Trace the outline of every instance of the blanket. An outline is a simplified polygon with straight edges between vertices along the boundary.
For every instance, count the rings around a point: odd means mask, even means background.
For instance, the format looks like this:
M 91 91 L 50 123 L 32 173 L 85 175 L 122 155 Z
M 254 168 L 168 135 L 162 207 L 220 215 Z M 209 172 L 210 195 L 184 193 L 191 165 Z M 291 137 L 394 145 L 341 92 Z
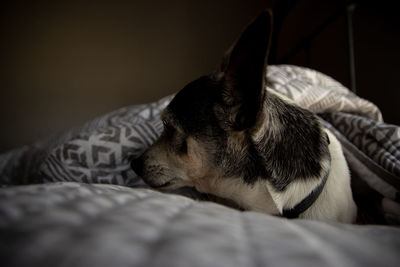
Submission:
M 319 115 L 322 123 L 335 134 L 341 143 L 351 171 L 353 194 L 360 211 L 360 222 L 370 225 L 352 225 L 284 219 L 253 212 L 243 212 L 207 201 L 201 195 L 187 191 L 165 194 L 144 188 L 144 182 L 130 169 L 130 161 L 139 155 L 157 139 L 163 128 L 159 115 L 174 96 L 168 96 L 154 103 L 125 107 L 97 118 L 65 133 L 0 155 L 0 263 L 4 266 L 232 266 L 294 265 L 299 266 L 375 266 L 379 265 L 398 266 L 400 259 L 398 253 L 400 232 L 396 226 L 379 226 L 370 224 L 400 224 L 400 128 L 383 122 L 382 114 L 374 104 L 357 96 L 335 80 L 314 70 L 288 65 L 268 66 L 268 90 L 274 90 Z
M 242 212 L 209 202 L 200 202 L 177 195 L 168 195 L 145 189 L 134 189 L 127 187 L 112 185 L 93 185 L 62 182 L 58 183 L 13 187 L 0 190 L 0 261 L 2 266 L 13 267 L 43 267 L 68 266 L 81 267 L 94 266 L 98 267 L 153 266 L 173 267 L 186 266 L 196 267 L 205 266 L 225 267 L 238 266 L 337 266 L 346 267 L 391 266 L 396 267 L 400 261 L 400 229 L 386 226 L 360 226 L 300 220 L 289 220 L 254 212 Z

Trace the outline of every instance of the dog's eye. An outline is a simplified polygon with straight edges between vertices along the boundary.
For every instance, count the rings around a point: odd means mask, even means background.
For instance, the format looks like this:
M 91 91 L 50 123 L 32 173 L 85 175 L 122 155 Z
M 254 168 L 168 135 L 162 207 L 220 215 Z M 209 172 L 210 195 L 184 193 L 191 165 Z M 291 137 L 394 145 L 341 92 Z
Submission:
M 187 151 L 187 143 L 186 139 L 183 139 L 182 143 L 181 143 L 179 151 L 182 153 L 185 153 L 186 155 Z
M 170 143 L 172 148 L 176 151 L 180 153 L 185 154 L 187 153 L 187 143 L 186 138 L 182 138 L 185 136 L 184 135 L 180 133 L 177 129 L 170 124 L 165 121 L 163 121 L 164 129 L 164 133 L 165 135 L 168 139 Z

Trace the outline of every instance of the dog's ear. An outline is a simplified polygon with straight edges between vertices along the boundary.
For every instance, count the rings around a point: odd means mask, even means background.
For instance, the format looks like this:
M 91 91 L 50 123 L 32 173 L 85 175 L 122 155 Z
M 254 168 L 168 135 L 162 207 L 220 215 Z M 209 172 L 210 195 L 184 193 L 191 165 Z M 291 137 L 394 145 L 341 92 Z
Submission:
M 264 79 L 267 63 L 267 58 L 270 45 L 270 41 L 272 29 L 272 11 L 266 10 L 251 23 L 245 30 L 240 37 L 228 51 L 220 67 L 220 72 L 224 74 L 222 79 L 224 88 L 222 93 L 222 97 L 225 107 L 231 109 L 225 111 L 232 120 L 230 124 L 234 130 L 242 130 L 252 127 L 255 123 L 264 99 L 265 90 L 264 89 Z

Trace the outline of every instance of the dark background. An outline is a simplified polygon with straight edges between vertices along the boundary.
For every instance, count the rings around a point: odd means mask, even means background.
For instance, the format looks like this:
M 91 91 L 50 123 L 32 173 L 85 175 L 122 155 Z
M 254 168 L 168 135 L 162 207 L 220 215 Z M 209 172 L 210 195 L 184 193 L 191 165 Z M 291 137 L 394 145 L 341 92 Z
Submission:
M 123 106 L 153 101 L 177 91 L 190 81 L 215 69 L 225 51 L 238 36 L 246 25 L 265 8 L 275 6 L 283 1 L 241 1 L 237 0 L 209 1 L 161 1 L 29 1 L 5 0 L 0 9 L 0 126 L 0 152 L 56 134 L 105 113 Z M 276 49 L 271 57 L 271 63 L 289 63 L 313 68 L 331 76 L 345 85 L 350 86 L 346 19 L 344 9 L 346 1 L 299 0 L 301 1 L 288 1 L 293 7 L 275 32 Z M 400 124 L 397 107 L 400 103 L 399 93 L 400 27 L 395 8 L 387 1 L 360 1 L 355 10 L 353 23 L 357 85 L 357 94 L 378 104 L 386 122 Z M 316 37 L 312 39 L 302 49 L 293 50 L 321 26 L 325 25 Z

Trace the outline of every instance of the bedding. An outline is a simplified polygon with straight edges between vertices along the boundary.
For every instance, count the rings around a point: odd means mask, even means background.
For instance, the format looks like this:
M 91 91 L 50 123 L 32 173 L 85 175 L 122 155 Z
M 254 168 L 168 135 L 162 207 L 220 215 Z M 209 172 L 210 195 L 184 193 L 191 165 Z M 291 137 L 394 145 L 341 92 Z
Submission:
M 16 149 L 0 155 L 0 262 L 2 266 L 265 266 L 269 265 L 302 266 L 400 266 L 400 231 L 397 226 L 400 222 L 400 128 L 394 125 L 385 124 L 378 108 L 372 103 L 357 96 L 335 80 L 314 70 L 288 65 L 279 65 L 268 68 L 268 87 L 289 98 L 299 105 L 320 115 L 321 122 L 335 134 L 341 142 L 351 171 L 353 192 L 359 211 L 360 225 L 347 225 L 336 223 L 284 219 L 254 212 L 243 212 L 208 200 L 218 201 L 188 189 L 178 191 L 173 195 L 150 190 L 130 168 L 130 161 L 141 154 L 161 134 L 162 126 L 159 116 L 173 96 L 169 96 L 153 103 L 122 108 L 93 120 L 62 135 Z
M 2 238 L 0 245 L 0 256 L 2 260 L 2 266 L 34 267 L 53 266 L 167 266 L 175 267 L 184 266 L 325 266 L 399 266 L 400 229 L 383 226 L 358 226 L 300 220 L 289 220 L 252 212 L 242 212 L 209 202 L 200 202 L 181 196 L 164 194 L 146 189 L 135 189 L 113 185 L 93 185 L 63 182 L 59 183 L 15 187 L 0 190 L 0 210 L 2 215 L 0 223 L 0 234 Z

